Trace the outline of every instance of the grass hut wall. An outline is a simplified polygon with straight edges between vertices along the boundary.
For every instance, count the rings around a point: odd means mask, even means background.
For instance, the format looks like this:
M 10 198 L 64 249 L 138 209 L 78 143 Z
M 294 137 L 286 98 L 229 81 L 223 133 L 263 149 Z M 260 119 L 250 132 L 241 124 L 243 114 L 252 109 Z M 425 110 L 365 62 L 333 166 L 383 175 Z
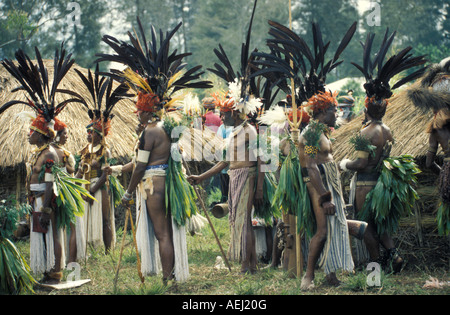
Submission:
M 11 195 L 15 195 L 17 200 L 25 198 L 23 189 L 25 177 L 25 163 L 30 155 L 33 148 L 28 142 L 27 137 L 29 130 L 29 123 L 19 119 L 17 115 L 23 111 L 33 111 L 28 106 L 16 105 L 5 111 L 0 117 L 0 198 L 4 199 Z M 121 100 L 113 110 L 114 117 L 111 122 L 111 132 L 105 140 L 109 146 L 113 157 L 121 163 L 128 162 L 136 141 L 135 128 L 138 124 L 137 117 L 133 113 L 135 109 L 134 101 L 129 100 Z M 91 122 L 86 111 L 82 104 L 72 103 L 65 108 L 58 117 L 68 125 L 69 137 L 65 148 L 76 155 L 87 143 L 86 126 Z M 10 92 L 20 84 L 0 65 L 0 106 L 13 99 L 27 100 L 24 91 Z M 87 70 L 74 64 L 61 83 L 58 88 L 71 90 L 84 95 L 88 95 L 88 90 L 74 70 L 75 68 L 87 75 Z M 49 72 L 49 78 L 53 78 L 53 60 L 44 60 L 45 65 Z M 67 95 L 56 94 L 57 103 L 69 97 Z

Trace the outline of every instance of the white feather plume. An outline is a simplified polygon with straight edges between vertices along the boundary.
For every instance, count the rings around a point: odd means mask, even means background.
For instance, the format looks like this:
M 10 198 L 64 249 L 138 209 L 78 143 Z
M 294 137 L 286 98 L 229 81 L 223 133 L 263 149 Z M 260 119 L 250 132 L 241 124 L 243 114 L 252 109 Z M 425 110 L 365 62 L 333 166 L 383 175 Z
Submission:
M 197 95 L 193 95 L 192 93 L 187 93 L 184 98 L 182 102 L 184 113 L 188 115 L 192 115 L 194 114 L 201 115 L 202 111 L 202 109 L 200 101 Z
M 234 82 L 229 82 L 229 96 L 233 99 L 234 103 L 234 110 L 238 111 L 247 115 L 256 113 L 258 109 L 262 106 L 262 101 L 258 98 L 256 98 L 251 95 L 246 99 L 242 98 L 241 91 L 241 87 L 242 85 L 240 80 L 236 78 Z
M 285 125 L 287 121 L 287 117 L 284 108 L 280 106 L 274 106 L 274 107 L 268 110 L 263 114 L 261 116 L 258 120 L 259 120 L 261 124 L 264 124 L 270 126 L 274 126 L 278 128 L 283 128 Z
M 30 122 L 34 120 L 37 116 L 36 117 L 36 112 L 21 112 L 16 115 L 16 117 L 25 122 Z

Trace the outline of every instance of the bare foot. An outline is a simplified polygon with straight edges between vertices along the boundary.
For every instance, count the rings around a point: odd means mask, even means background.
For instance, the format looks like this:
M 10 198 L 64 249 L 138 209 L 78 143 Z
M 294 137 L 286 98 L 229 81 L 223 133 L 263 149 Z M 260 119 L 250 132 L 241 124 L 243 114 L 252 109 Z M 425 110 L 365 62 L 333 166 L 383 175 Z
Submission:
M 306 275 L 302 278 L 301 285 L 300 289 L 304 291 L 313 289 L 314 287 L 314 277 L 307 277 Z
M 341 282 L 338 280 L 335 273 L 331 273 L 327 275 L 326 274 L 326 279 L 329 285 L 335 286 L 335 287 L 339 286 Z

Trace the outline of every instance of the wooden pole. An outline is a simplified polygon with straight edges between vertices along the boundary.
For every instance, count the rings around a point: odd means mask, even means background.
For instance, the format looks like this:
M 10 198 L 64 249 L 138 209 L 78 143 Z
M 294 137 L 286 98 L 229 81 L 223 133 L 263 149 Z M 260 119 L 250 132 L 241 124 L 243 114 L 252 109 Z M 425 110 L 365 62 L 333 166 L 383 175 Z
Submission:
M 297 113 L 297 107 L 295 93 L 295 89 L 294 80 L 295 79 L 291 78 L 291 93 L 293 116 L 293 125 L 291 125 L 293 133 L 295 134 L 294 139 L 294 145 L 298 146 L 299 135 L 299 131 L 298 129 L 301 123 L 302 117 L 298 120 Z M 295 218 L 296 252 L 296 265 L 297 277 L 300 278 L 303 272 L 302 263 L 301 235 L 297 228 L 298 224 L 298 213 Z M 292 5 L 291 0 L 289 0 L 289 26 L 292 31 Z M 294 70 L 293 57 L 291 55 L 290 64 L 292 70 Z

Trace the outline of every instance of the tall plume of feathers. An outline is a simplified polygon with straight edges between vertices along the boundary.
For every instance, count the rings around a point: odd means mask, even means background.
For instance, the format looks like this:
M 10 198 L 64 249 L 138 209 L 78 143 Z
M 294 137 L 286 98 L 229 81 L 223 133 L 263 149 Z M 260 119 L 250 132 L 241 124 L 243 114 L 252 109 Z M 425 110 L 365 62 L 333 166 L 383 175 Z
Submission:
M 309 47 L 305 39 L 297 34 L 287 27 L 274 21 L 269 21 L 270 28 L 269 33 L 273 38 L 267 39 L 267 45 L 270 49 L 270 53 L 258 52 L 252 54 L 256 58 L 253 64 L 260 69 L 254 72 L 251 76 L 265 76 L 271 83 L 272 88 L 277 87 L 287 94 L 292 94 L 290 80 L 294 79 L 296 101 L 300 104 L 319 92 L 325 92 L 325 86 L 327 75 L 344 61 L 339 60 L 340 56 L 351 40 L 356 30 L 357 22 L 353 23 L 340 42 L 333 56 L 330 60 L 326 61 L 325 57 L 329 48 L 330 42 L 324 43 L 322 33 L 319 24 L 312 22 L 313 47 Z
M 353 62 L 352 63 L 358 70 L 362 72 L 365 78 L 366 82 L 364 86 L 366 93 L 369 98 L 373 97 L 377 100 L 387 99 L 391 97 L 394 92 L 391 91 L 405 84 L 418 78 L 423 75 L 425 68 L 421 68 L 408 75 L 400 80 L 391 87 L 389 81 L 396 75 L 406 70 L 425 64 L 426 62 L 425 56 L 420 56 L 414 57 L 411 52 L 412 47 L 406 47 L 396 54 L 391 56 L 387 61 L 384 60 L 396 34 L 396 31 L 389 35 L 389 29 L 387 29 L 382 42 L 378 51 L 372 59 L 372 49 L 375 33 L 368 33 L 365 43 L 360 42 L 363 49 L 363 64 L 359 65 Z
M 102 39 L 107 45 L 113 49 L 114 54 L 95 54 L 99 57 L 96 61 L 97 63 L 105 61 L 120 63 L 128 67 L 126 71 L 122 71 L 112 70 L 110 75 L 119 81 L 124 79 L 136 93 L 140 92 L 157 94 L 162 102 L 169 102 L 172 94 L 180 90 L 188 88 L 211 88 L 213 83 L 199 79 L 204 72 L 198 72 L 202 67 L 201 65 L 193 67 L 189 70 L 185 70 L 187 64 L 183 62 L 183 58 L 191 55 L 191 53 L 186 53 L 178 54 L 176 49 L 170 54 L 170 41 L 183 23 L 179 23 L 173 30 L 166 32 L 165 36 L 161 29 L 158 41 L 155 28 L 151 25 L 151 40 L 148 41 L 139 17 L 137 17 L 137 21 L 140 38 L 134 30 L 134 36 L 131 32 L 127 32 L 130 43 L 125 42 L 108 35 L 104 35 Z
M 0 107 L 0 114 L 12 106 L 19 104 L 23 104 L 28 106 L 44 117 L 48 123 L 53 119 L 64 109 L 66 105 L 72 102 L 78 102 L 78 98 L 70 98 L 61 102 L 56 105 L 56 94 L 60 92 L 64 93 L 64 90 L 59 90 L 58 87 L 61 82 L 74 63 L 74 59 L 71 58 L 72 54 L 66 55 L 66 51 L 64 48 L 64 43 L 62 43 L 59 50 L 55 51 L 53 66 L 54 69 L 53 80 L 51 84 L 49 78 L 48 73 L 40 53 L 37 47 L 35 47 L 36 61 L 36 65 L 23 50 L 18 50 L 15 54 L 17 65 L 11 60 L 6 59 L 1 62 L 7 71 L 19 82 L 20 86 L 10 92 L 24 91 L 27 96 L 28 102 L 17 100 L 10 101 Z
M 64 92 L 73 96 L 86 107 L 90 120 L 103 118 L 104 122 L 114 117 L 112 110 L 120 100 L 131 96 L 131 94 L 127 94 L 129 88 L 127 84 L 123 83 L 119 84 L 113 91 L 113 87 L 114 79 L 105 76 L 101 76 L 99 69 L 99 65 L 97 64 L 94 74 L 88 68 L 88 73 L 86 77 L 79 69 L 74 69 L 74 70 L 90 93 L 86 96 L 82 95 L 73 91 L 64 90 Z

